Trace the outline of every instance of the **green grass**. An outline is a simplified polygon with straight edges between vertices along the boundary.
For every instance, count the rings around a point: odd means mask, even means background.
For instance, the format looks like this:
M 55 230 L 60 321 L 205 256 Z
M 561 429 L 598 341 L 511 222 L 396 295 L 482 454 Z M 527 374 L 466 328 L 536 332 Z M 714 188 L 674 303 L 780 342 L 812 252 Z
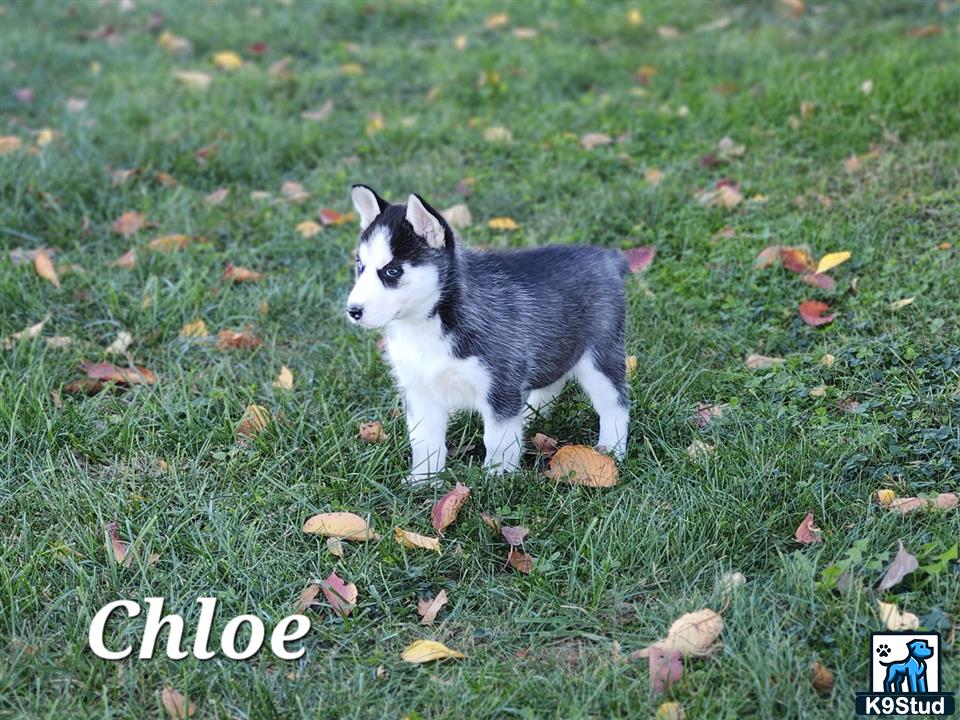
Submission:
M 854 691 L 868 688 L 869 634 L 880 629 L 873 589 L 900 538 L 921 560 L 950 548 L 960 534 L 957 512 L 900 517 L 871 502 L 881 486 L 909 496 L 957 489 L 960 478 L 960 129 L 956 3 L 815 3 L 797 20 L 780 4 L 645 3 L 639 28 L 625 22 L 630 5 L 581 3 L 319 4 L 138 3 L 130 13 L 95 3 L 6 3 L 0 21 L 0 132 L 32 145 L 42 127 L 59 133 L 38 155 L 23 150 L 0 157 L 0 335 L 6 336 L 51 315 L 43 334 L 73 337 L 67 350 L 29 340 L 0 353 L 0 717 L 157 717 L 160 687 L 171 684 L 197 700 L 199 718 L 651 717 L 661 699 L 649 695 L 646 663 L 616 662 L 615 642 L 626 655 L 661 636 L 676 615 L 703 607 L 722 608 L 726 624 L 716 656 L 687 663 L 684 679 L 666 694 L 695 718 L 830 718 L 852 716 Z M 427 533 L 434 494 L 403 488 L 408 452 L 397 397 L 371 335 L 349 328 L 342 317 L 357 229 L 350 223 L 302 240 L 294 227 L 324 206 L 347 212 L 349 183 L 365 181 L 395 200 L 417 190 L 439 208 L 463 201 L 456 185 L 474 177 L 467 244 L 501 247 L 556 243 L 658 246 L 652 269 L 630 281 L 629 349 L 640 361 L 632 381 L 633 437 L 619 486 L 606 492 L 558 485 L 537 473 L 533 457 L 514 478 L 485 478 L 477 452 L 453 462 L 443 481 L 468 483 L 474 493 L 439 555 L 401 549 L 390 537 L 395 526 Z M 304 660 L 284 664 L 265 652 L 248 661 L 101 661 L 86 648 L 92 614 L 111 599 L 162 596 L 170 609 L 195 619 L 197 596 L 219 597 L 218 626 L 244 612 L 273 623 L 291 612 L 303 586 L 334 571 L 359 587 L 359 605 L 345 621 L 316 610 Z M 952 643 L 960 605 L 957 563 L 937 575 L 919 572 L 884 595 L 944 634 L 943 689 L 960 687 L 960 663 Z M 63 392 L 84 360 L 97 361 L 120 329 L 133 334 L 132 357 L 161 375 L 156 387 L 86 396 Z M 752 258 L 768 244 L 806 244 L 815 255 L 849 249 L 833 293 L 814 290 L 780 267 L 754 272 Z M 300 526 L 313 513 L 341 509 L 369 513 L 383 540 L 349 547 L 340 561 Z M 597 422 L 584 398 L 571 388 L 554 414 L 533 428 L 570 442 L 594 442 Z M 538 568 L 527 577 L 504 567 L 506 547 L 479 519 L 482 510 L 527 527 Z M 177 335 L 195 317 L 216 331 L 252 324 L 264 346 L 227 353 Z M 399 662 L 403 646 L 424 636 L 466 652 L 465 661 L 416 668 Z M 6 250 L 57 247 L 57 266 L 83 266 L 55 289 Z M 117 566 L 104 543 L 104 525 L 113 519 L 142 553 L 159 552 L 157 565 Z M 693 194 L 726 176 L 740 180 L 746 201 L 731 212 L 700 207 Z M 250 402 L 267 406 L 277 421 L 253 443 L 238 448 L 234 428 Z M 862 584 L 838 593 L 819 586 L 823 571 L 853 550 Z M 145 27 L 151 10 L 163 11 L 165 29 L 192 41 L 192 56 L 169 56 Z M 302 205 L 250 201 L 250 191 L 277 193 L 285 179 L 300 181 L 312 196 Z M 796 307 L 807 298 L 826 298 L 838 317 L 824 329 L 804 326 Z M 444 588 L 452 599 L 431 629 L 418 626 L 415 601 Z M 146 252 L 149 239 L 172 232 L 207 238 L 171 255 Z M 700 432 L 687 419 L 699 401 L 731 403 L 727 416 Z M 115 217 L 138 209 L 154 225 L 130 239 L 109 232 Z M 747 148 L 726 167 L 699 163 L 726 134 Z M 801 548 L 792 535 L 807 510 L 814 510 L 826 542 Z M 220 280 L 228 261 L 267 273 L 261 283 L 232 286 Z M 833 693 L 818 697 L 807 678 L 813 659 L 836 671 Z M 357 422 L 381 419 L 391 440 L 376 447 L 358 443 Z M 202 69 L 216 76 L 206 93 L 179 86 L 173 71 Z M 226 48 L 240 52 L 249 64 L 232 74 L 215 70 L 211 55 Z M 788 358 L 776 371 L 748 371 L 743 358 L 753 352 Z M 743 571 L 749 581 L 725 603 L 716 583 L 729 570 Z M 477 418 L 455 422 L 450 441 L 481 444 Z M 718 448 L 704 464 L 691 464 L 685 448 L 698 437 Z M 587 151 L 576 138 L 599 131 L 623 140 Z M 499 125 L 512 131 L 512 145 L 485 143 L 483 129 Z M 522 229 L 500 234 L 485 225 L 492 216 L 513 216 Z M 138 179 L 114 186 L 105 168 L 140 168 Z M 141 623 L 115 624 L 116 642 L 136 642 Z M 271 387 L 282 364 L 295 372 L 293 392 Z M 500 9 L 510 13 L 506 29 L 484 30 L 484 17 Z M 643 64 L 659 70 L 639 97 L 634 73 Z M 300 119 L 329 99 L 336 105 L 325 123 Z M 139 250 L 132 272 L 110 266 L 131 245 Z M 220 186 L 232 189 L 225 204 L 211 209 L 202 198 Z M 104 24 L 116 28 L 117 41 L 78 37 Z M 293 77 L 271 77 L 268 66 L 286 55 Z M 940 24 L 941 35 L 910 38 L 905 29 Z M 849 175 L 842 160 L 880 150 Z M 364 131 L 373 111 L 384 116 L 382 132 Z M 87 98 L 84 112 L 67 112 L 68 97 Z M 517 25 L 539 29 L 535 39 L 514 38 Z M 12 96 L 22 86 L 36 92 L 29 106 Z M 200 165 L 194 151 L 215 144 L 217 152 Z M 177 178 L 173 189 L 152 181 L 158 171 Z M 658 187 L 643 180 L 649 167 L 665 174 Z M 660 25 L 677 26 L 679 39 L 660 38 Z M 917 300 L 897 313 L 887 307 L 905 296 Z M 269 45 L 263 58 L 246 50 L 253 41 Z M 362 64 L 363 75 L 343 75 L 347 62 Z M 816 109 L 793 128 L 805 100 Z M 856 415 L 838 409 L 847 399 L 860 402 Z M 725 29 L 696 30 L 726 16 Z M 501 79 L 478 88 L 481 72 Z M 728 224 L 735 237 L 714 238 Z

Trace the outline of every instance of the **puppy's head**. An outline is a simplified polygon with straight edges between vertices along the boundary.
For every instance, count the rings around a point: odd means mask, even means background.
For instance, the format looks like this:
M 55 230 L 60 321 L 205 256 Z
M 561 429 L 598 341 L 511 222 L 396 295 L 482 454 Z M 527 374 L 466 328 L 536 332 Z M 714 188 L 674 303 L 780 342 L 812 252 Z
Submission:
M 933 650 L 926 641 L 922 639 L 914 639 L 906 645 L 909 649 L 912 656 L 918 659 L 925 659 L 930 658 L 933 654 Z
M 406 205 L 393 205 L 386 202 L 372 188 L 356 184 L 352 189 L 352 200 L 360 218 L 360 239 L 356 254 L 356 280 L 347 302 L 346 312 L 351 321 L 367 328 L 382 327 L 394 320 L 426 318 L 439 302 L 444 270 L 454 246 L 453 232 L 442 216 L 417 195 L 411 195 Z

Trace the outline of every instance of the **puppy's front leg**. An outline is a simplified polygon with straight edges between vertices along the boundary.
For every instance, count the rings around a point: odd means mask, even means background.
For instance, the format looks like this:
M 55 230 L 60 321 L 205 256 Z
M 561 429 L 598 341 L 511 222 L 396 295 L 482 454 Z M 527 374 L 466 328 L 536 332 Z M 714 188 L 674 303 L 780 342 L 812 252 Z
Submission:
M 504 417 L 495 412 L 490 408 L 481 408 L 484 426 L 484 442 L 486 454 L 484 466 L 487 471 L 498 475 L 513 472 L 519 466 L 522 450 L 523 426 L 523 417 L 519 409 L 515 415 Z
M 436 484 L 435 475 L 444 469 L 447 454 L 446 435 L 448 416 L 447 411 L 426 394 L 408 391 L 406 395 L 406 416 L 412 455 L 411 473 L 406 480 L 411 485 Z

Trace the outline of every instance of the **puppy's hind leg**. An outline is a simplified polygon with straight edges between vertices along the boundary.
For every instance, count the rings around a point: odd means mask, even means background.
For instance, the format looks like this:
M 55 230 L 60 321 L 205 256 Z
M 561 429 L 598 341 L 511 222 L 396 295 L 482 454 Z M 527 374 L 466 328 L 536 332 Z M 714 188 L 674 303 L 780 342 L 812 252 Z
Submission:
M 589 397 L 599 417 L 600 424 L 598 446 L 610 452 L 620 461 L 625 456 L 628 437 L 629 412 L 623 355 L 611 351 L 598 359 L 589 350 L 578 363 L 574 370 L 575 376 Z

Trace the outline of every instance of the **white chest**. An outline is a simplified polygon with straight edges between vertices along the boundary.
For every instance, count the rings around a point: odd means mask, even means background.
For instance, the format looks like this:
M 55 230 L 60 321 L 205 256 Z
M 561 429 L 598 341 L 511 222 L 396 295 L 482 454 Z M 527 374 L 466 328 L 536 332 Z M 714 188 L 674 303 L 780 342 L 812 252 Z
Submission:
M 449 410 L 466 409 L 475 409 L 485 400 L 489 384 L 489 374 L 476 358 L 460 359 L 454 356 L 449 342 L 443 337 L 438 317 L 430 320 L 413 323 L 395 322 L 388 326 L 386 335 L 387 353 L 395 376 L 401 390 L 429 396 Z

